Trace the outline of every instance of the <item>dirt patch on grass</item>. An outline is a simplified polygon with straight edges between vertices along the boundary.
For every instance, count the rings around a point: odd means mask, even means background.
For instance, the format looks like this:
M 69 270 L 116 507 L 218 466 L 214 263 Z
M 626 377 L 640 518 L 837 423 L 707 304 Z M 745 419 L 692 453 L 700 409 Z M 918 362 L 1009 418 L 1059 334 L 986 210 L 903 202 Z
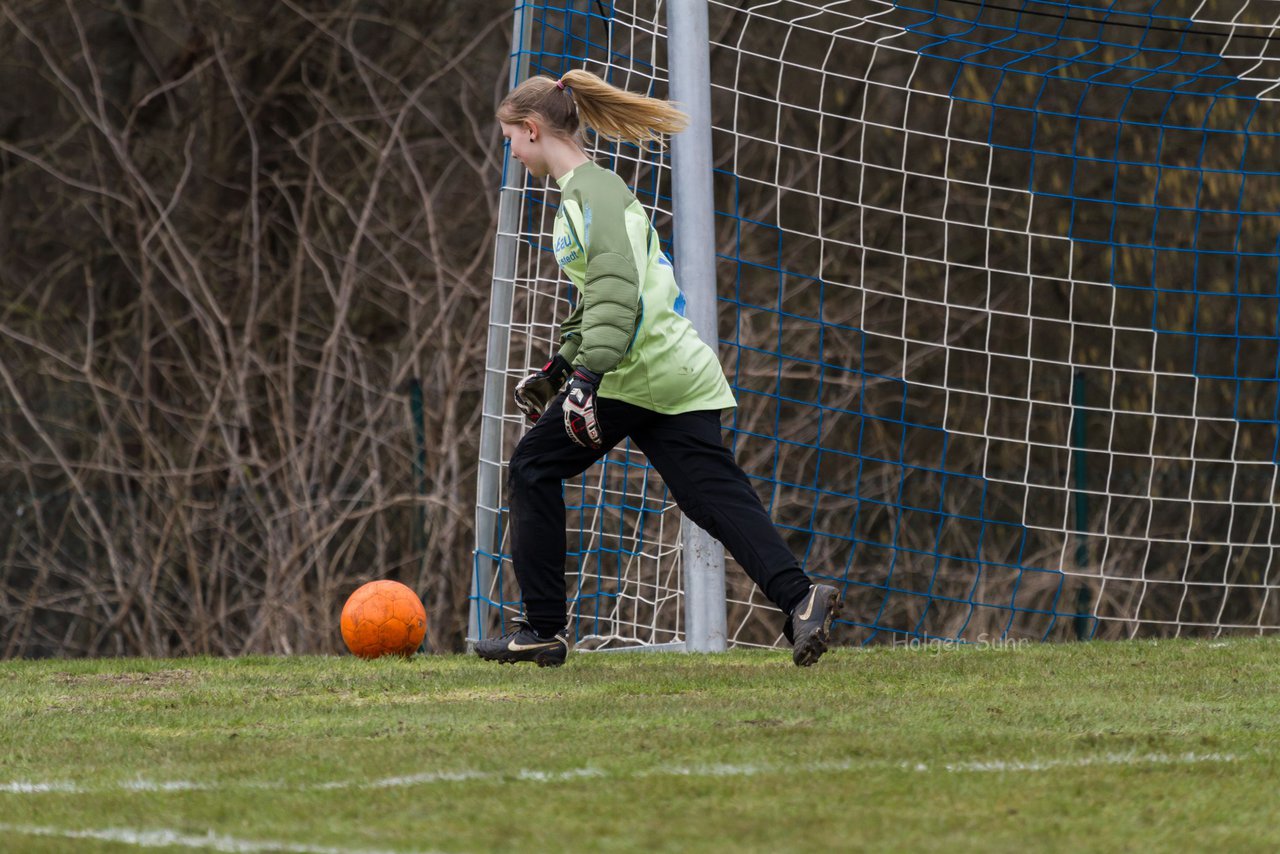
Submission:
M 117 673 L 63 674 L 55 678 L 58 683 L 68 685 L 113 685 L 132 686 L 136 685 L 165 686 L 175 684 L 187 684 L 195 678 L 195 671 L 187 669 L 166 669 L 153 671 L 140 671 Z

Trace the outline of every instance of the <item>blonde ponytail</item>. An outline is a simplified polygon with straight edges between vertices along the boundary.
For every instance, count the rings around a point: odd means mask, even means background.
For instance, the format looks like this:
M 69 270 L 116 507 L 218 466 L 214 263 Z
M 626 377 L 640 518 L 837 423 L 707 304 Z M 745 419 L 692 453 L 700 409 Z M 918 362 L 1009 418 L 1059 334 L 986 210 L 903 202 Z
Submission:
M 560 135 L 576 139 L 582 126 L 589 127 L 599 135 L 612 141 L 626 141 L 642 145 L 647 142 L 661 142 L 663 136 L 684 130 L 688 123 L 688 116 L 668 101 L 643 96 L 615 87 L 591 72 L 574 68 L 558 79 L 540 75 L 526 80 L 504 98 L 497 111 L 498 120 L 512 125 L 534 116 L 545 122 L 550 130 Z
M 560 80 L 571 90 L 584 124 L 611 141 L 627 141 L 641 144 L 648 141 L 661 142 L 662 136 L 681 132 L 688 124 L 688 116 L 669 102 L 637 94 L 615 87 L 591 72 L 575 69 L 566 73 Z

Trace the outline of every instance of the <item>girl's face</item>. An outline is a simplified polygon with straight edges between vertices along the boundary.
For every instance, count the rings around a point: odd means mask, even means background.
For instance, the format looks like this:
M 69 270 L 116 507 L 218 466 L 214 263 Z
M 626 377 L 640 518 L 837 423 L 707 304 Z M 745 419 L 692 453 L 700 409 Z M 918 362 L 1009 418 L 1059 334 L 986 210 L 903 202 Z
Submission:
M 542 178 L 549 172 L 543 145 L 544 133 L 536 121 L 526 119 L 516 124 L 500 123 L 503 136 L 510 141 L 511 154 L 524 165 L 534 178 Z

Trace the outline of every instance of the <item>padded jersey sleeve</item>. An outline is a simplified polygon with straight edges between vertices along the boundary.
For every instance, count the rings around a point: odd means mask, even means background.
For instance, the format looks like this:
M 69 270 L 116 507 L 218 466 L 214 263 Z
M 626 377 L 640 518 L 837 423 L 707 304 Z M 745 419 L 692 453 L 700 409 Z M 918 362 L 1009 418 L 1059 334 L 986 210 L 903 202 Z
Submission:
M 571 184 L 564 201 L 570 225 L 586 253 L 586 272 L 579 306 L 562 328 L 562 354 L 576 342 L 578 346 L 574 352 L 576 363 L 598 374 L 604 374 L 614 369 L 627 353 L 636 330 L 639 317 L 641 277 L 628 229 L 628 209 L 637 202 L 620 178 L 606 170 L 593 170 Z
M 580 299 L 569 317 L 560 324 L 560 342 L 559 355 L 572 365 L 580 348 L 583 305 Z

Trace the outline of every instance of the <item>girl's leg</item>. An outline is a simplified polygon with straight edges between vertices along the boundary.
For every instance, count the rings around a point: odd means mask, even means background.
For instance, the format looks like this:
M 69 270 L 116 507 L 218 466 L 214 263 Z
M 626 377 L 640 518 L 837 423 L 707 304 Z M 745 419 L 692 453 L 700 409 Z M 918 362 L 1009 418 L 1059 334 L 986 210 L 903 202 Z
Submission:
M 529 623 L 541 636 L 550 637 L 562 629 L 566 621 L 566 591 L 565 568 L 566 546 L 566 512 L 563 495 L 563 481 L 582 473 L 625 437 L 632 426 L 650 414 L 645 410 L 619 402 L 598 398 L 598 409 L 605 442 L 601 451 L 584 448 L 571 440 L 563 427 L 562 396 L 552 402 L 538 421 L 520 440 L 508 464 L 509 516 L 512 538 L 512 560 Z
M 701 411 L 668 416 L 657 416 L 630 435 L 659 472 L 684 514 L 722 543 L 767 597 L 788 615 L 810 590 L 811 580 L 801 571 L 799 563 L 782 539 L 748 479 L 722 441 L 719 412 Z

